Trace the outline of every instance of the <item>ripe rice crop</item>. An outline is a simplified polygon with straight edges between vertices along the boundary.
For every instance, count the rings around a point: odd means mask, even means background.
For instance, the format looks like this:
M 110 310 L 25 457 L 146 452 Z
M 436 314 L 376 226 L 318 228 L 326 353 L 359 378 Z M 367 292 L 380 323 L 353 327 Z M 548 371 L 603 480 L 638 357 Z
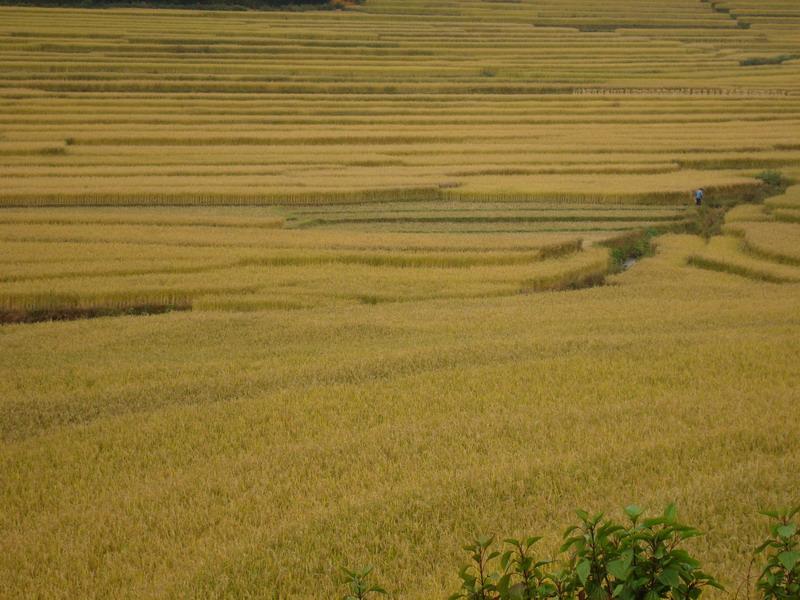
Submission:
M 796 371 L 795 283 L 774 286 L 684 266 L 687 256 L 704 246 L 693 235 L 659 238 L 659 254 L 615 278 L 615 285 L 574 292 L 502 295 L 478 285 L 462 290 L 483 297 L 390 303 L 391 293 L 338 289 L 341 295 L 315 308 L 312 292 L 339 280 L 346 270 L 319 269 L 302 278 L 311 296 L 285 291 L 228 297 L 218 292 L 197 300 L 200 312 L 5 327 L 2 382 L 3 505 L 26 520 L 3 523 L 3 543 L 19 550 L 2 556 L 5 587 L 76 595 L 88 590 L 89 562 L 108 561 L 108 549 L 95 543 L 125 539 L 87 593 L 115 593 L 121 577 L 142 596 L 165 585 L 180 595 L 214 595 L 218 589 L 277 590 L 301 597 L 313 572 L 324 597 L 334 590 L 336 562 L 374 561 L 386 584 L 410 597 L 442 596 L 450 588 L 459 542 L 473 529 L 547 531 L 545 543 L 554 548 L 558 536 L 546 523 L 595 498 L 619 504 L 634 494 L 649 504 L 669 494 L 712 533 L 692 546 L 709 568 L 735 586 L 750 549 L 721 550 L 719 540 L 733 535 L 732 512 L 792 495 L 798 460 L 792 419 L 796 396 L 781 382 Z M 581 439 L 602 437 L 589 466 L 571 441 L 577 433 Z M 646 421 L 648 434 L 632 435 L 626 413 Z M 759 531 L 760 520 L 735 519 L 735 530 Z M 142 555 L 156 559 L 133 573 L 124 566 Z M 414 291 L 455 292 L 432 279 Z M 786 476 L 765 475 L 777 452 Z M 689 480 L 675 465 L 691 458 L 695 471 Z M 445 556 L 442 574 L 418 568 Z M 137 506 L 148 514 L 147 528 L 131 519 Z M 574 481 L 590 474 L 601 492 Z M 619 469 L 632 482 L 629 490 L 618 489 Z M 46 352 L 49 368 L 42 371 L 32 360 Z M 546 441 L 532 434 L 542 426 L 552 431 Z M 492 460 L 465 443 L 466 433 Z M 244 308 L 249 303 L 257 312 L 217 312 Z M 643 466 L 640 447 L 651 449 Z
M 796 140 L 800 118 L 791 63 L 742 69 L 738 63 L 749 55 L 793 53 L 784 40 L 770 42 L 754 22 L 752 29 L 737 28 L 735 20 L 706 7 L 671 3 L 664 10 L 651 7 L 632 17 L 615 7 L 589 11 L 582 4 L 508 7 L 462 2 L 439 12 L 429 7 L 373 0 L 360 9 L 366 14 L 282 16 L 266 12 L 253 18 L 217 13 L 213 24 L 201 13 L 156 13 L 143 23 L 134 11 L 92 13 L 90 18 L 70 10 L 59 10 L 57 26 L 43 10 L 4 8 L 0 37 L 0 169 L 6 182 L 0 201 L 5 206 L 328 203 L 414 199 L 549 200 L 596 202 L 682 202 L 693 188 L 747 185 L 750 174 L 735 169 L 776 168 L 800 163 Z M 696 46 L 699 31 L 709 46 Z M 516 185 L 495 180 L 517 177 Z
M 792 186 L 787 189 L 785 193 L 779 196 L 768 198 L 765 202 L 766 205 L 770 207 L 785 208 L 800 208 L 800 186 Z
M 296 233 L 293 245 L 280 241 L 282 232 L 263 228 L 187 226 L 184 218 L 169 226 L 169 214 L 149 226 L 120 224 L 120 217 L 107 214 L 93 223 L 63 223 L 54 218 L 41 224 L 10 223 L 0 227 L 0 233 L 12 252 L 15 244 L 23 244 L 25 256 L 39 255 L 39 259 L 23 263 L 12 262 L 0 278 L 0 294 L 6 311 L 64 310 L 171 304 L 157 300 L 154 289 L 186 299 L 181 305 L 190 305 L 207 295 L 246 296 L 232 303 L 238 307 L 248 302 L 247 295 L 285 288 L 283 305 L 308 304 L 309 298 L 319 301 L 373 297 L 379 290 L 385 302 L 447 296 L 462 297 L 517 293 L 531 281 L 548 281 L 541 286 L 555 287 L 562 281 L 573 281 L 576 272 L 596 272 L 598 280 L 609 269 L 605 250 L 583 250 L 582 240 L 549 236 L 536 245 L 463 248 L 440 243 L 426 248 L 424 237 L 412 236 L 391 249 L 392 236 L 382 236 L 383 246 L 357 246 L 358 236 L 349 233 L 341 238 L 349 244 L 338 249 L 325 242 L 325 235 L 310 237 Z M 103 249 L 101 258 L 89 251 L 71 256 L 64 251 L 68 244 L 75 250 L 86 244 L 117 247 L 116 256 Z M 47 250 L 52 244 L 57 263 L 35 249 Z M 208 301 L 197 306 L 220 306 Z M 413 238 L 416 248 L 407 245 Z M 205 216 L 204 223 L 215 217 Z
M 795 283 L 800 282 L 800 269 L 763 260 L 750 256 L 743 251 L 741 240 L 734 237 L 723 236 L 713 238 L 702 252 L 691 255 L 688 259 L 689 264 L 697 267 L 729 273 L 771 283 Z
M 777 220 L 792 223 L 800 223 L 800 209 L 778 209 L 772 211 L 771 214 L 772 217 Z
M 765 212 L 763 205 L 743 204 L 734 207 L 725 214 L 725 223 L 746 222 L 765 221 L 770 220 L 771 216 Z M 774 210 L 772 214 L 774 215 Z
M 791 264 L 800 264 L 800 225 L 789 223 L 739 223 L 726 226 L 727 231 L 743 236 L 745 245 L 751 252 L 768 259 Z
M 0 7 L 0 598 L 278 597 L 295 599 L 340 597 L 339 567 L 371 564 L 396 599 L 445 598 L 456 589 L 461 546 L 475 534 L 542 535 L 543 557 L 556 553 L 561 524 L 579 507 L 612 511 L 635 502 L 653 509 L 674 501 L 708 535 L 689 541 L 690 551 L 731 590 L 744 590 L 752 548 L 765 525 L 757 511 L 797 503 L 800 335 L 799 185 L 776 194 L 800 174 L 800 61 L 774 58 L 800 54 L 800 15 L 791 0 L 659 1 L 520 0 L 369 0 L 351 10 L 286 12 Z M 707 207 L 695 209 L 691 192 L 705 187 Z

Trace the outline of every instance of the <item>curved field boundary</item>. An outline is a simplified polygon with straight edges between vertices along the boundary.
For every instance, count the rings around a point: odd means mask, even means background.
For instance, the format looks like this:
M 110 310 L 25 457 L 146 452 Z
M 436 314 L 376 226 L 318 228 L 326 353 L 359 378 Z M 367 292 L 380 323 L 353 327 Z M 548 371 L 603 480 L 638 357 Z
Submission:
M 737 265 L 717 259 L 712 259 L 696 255 L 691 255 L 686 262 L 688 265 L 702 269 L 735 275 L 756 281 L 779 284 L 800 282 L 800 278 L 781 277 L 752 268 L 745 267 L 741 265 Z

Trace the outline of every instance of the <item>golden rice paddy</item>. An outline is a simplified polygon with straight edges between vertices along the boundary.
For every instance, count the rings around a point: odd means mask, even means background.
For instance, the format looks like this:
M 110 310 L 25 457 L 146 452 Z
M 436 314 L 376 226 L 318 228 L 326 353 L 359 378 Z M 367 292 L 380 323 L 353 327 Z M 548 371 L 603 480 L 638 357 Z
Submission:
M 518 2 L 371 0 L 351 11 L 243 12 L 0 8 L 0 389 L 0 598 L 337 598 L 339 566 L 373 565 L 392 598 L 439 599 L 456 590 L 462 547 L 475 533 L 543 534 L 542 553 L 549 558 L 576 507 L 614 512 L 633 502 L 655 509 L 675 500 L 684 520 L 707 532 L 690 549 L 732 592 L 745 584 L 752 551 L 766 530 L 760 509 L 798 504 L 800 359 L 800 185 L 776 193 L 756 176 L 769 169 L 800 180 L 800 13 L 792 0 L 659 1 L 522 0 Z M 607 247 L 649 228 L 656 251 L 622 272 Z M 692 232 L 709 214 L 692 206 L 691 192 L 704 186 L 708 204 L 733 207 L 708 241 Z

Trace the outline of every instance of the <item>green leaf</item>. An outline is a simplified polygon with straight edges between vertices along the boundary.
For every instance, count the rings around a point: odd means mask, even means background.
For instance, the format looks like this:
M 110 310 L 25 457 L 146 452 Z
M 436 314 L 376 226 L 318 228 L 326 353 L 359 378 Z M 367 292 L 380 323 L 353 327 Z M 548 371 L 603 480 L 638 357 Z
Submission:
M 589 595 L 590 600 L 606 600 L 607 596 L 606 591 L 600 586 L 594 587 Z
M 800 559 L 800 552 L 795 551 L 791 552 L 789 551 L 780 553 L 777 557 L 781 563 L 788 571 L 792 571 L 797 564 Z
M 629 561 L 622 558 L 609 562 L 607 566 L 608 572 L 620 581 L 624 581 L 628 578 Z
M 655 527 L 653 526 L 665 524 L 666 520 L 662 517 L 657 517 L 659 518 L 654 518 L 646 519 L 643 523 L 645 527 L 650 528 Z
M 530 547 L 540 541 L 543 538 L 540 536 L 535 536 L 531 537 L 526 538 L 526 545 Z
M 678 572 L 672 569 L 666 569 L 657 577 L 660 582 L 673 588 L 680 586 L 680 578 Z
M 511 576 L 510 574 L 506 574 L 498 580 L 497 588 L 501 595 L 501 596 L 505 596 L 508 592 Z
M 694 537 L 698 537 L 704 535 L 699 530 L 691 529 L 686 529 L 680 532 L 679 537 L 683 540 L 689 539 Z
M 677 509 L 674 503 L 670 503 L 666 508 L 663 516 L 665 521 L 669 523 L 674 522 L 677 518 Z
M 525 586 L 521 583 L 517 583 L 509 589 L 508 593 L 510 600 L 525 600 Z
M 797 531 L 797 526 L 794 522 L 777 527 L 777 532 L 780 537 L 784 539 L 787 539 L 793 536 Z
M 755 551 L 756 554 L 763 552 L 766 548 L 771 547 L 780 547 L 780 545 L 773 541 L 774 540 L 769 539 L 759 546 Z
M 374 586 L 367 590 L 369 592 L 385 595 L 388 595 L 388 592 L 383 588 L 379 586 Z
M 582 584 L 585 585 L 588 579 L 590 571 L 590 562 L 584 558 L 576 567 L 576 571 L 579 577 Z
M 643 509 L 635 505 L 631 505 L 623 509 L 629 518 L 635 521 L 644 511 Z
M 564 552 L 574 545 L 575 545 L 579 548 L 583 546 L 585 542 L 584 538 L 576 536 L 566 539 L 560 548 L 560 552 Z

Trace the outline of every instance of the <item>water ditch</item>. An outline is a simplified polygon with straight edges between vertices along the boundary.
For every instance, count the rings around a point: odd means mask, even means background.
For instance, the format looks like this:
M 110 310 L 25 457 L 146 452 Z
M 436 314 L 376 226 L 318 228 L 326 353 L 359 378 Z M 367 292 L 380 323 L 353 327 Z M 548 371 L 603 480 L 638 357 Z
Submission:
M 162 314 L 177 311 L 190 311 L 192 308 L 191 304 L 144 304 L 121 308 L 65 308 L 26 310 L 0 310 L 0 325 L 13 324 L 26 324 L 53 321 L 67 321 L 122 316 L 144 316 Z

